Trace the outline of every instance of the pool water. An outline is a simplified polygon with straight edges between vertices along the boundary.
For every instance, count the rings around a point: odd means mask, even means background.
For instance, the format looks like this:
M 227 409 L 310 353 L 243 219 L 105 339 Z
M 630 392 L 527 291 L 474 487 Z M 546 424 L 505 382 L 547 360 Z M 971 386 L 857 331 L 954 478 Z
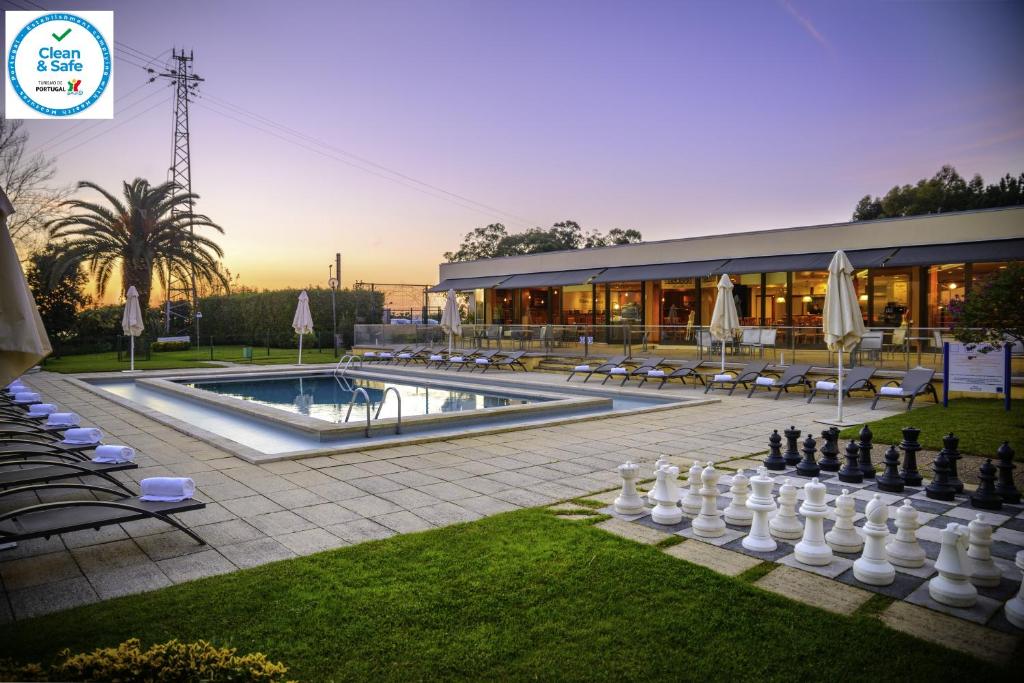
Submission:
M 384 393 L 392 387 L 401 395 L 402 416 L 442 414 L 531 403 L 545 399 L 520 397 L 503 393 L 482 393 L 458 389 L 396 382 L 349 378 L 344 380 L 333 376 L 313 376 L 182 382 L 186 386 L 336 423 L 344 422 L 351 402 L 355 399 L 350 421 L 357 421 L 365 416 L 365 398 L 355 390 L 360 387 L 368 394 L 373 417 L 380 408 L 380 418 L 397 417 L 398 403 L 393 392 Z

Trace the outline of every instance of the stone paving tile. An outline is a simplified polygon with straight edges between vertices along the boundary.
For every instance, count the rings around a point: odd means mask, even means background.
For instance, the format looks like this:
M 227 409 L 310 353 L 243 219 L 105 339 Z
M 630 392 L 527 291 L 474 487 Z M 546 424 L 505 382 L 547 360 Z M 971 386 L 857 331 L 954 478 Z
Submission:
M 348 542 L 321 528 L 314 528 L 306 530 L 274 537 L 279 543 L 297 555 L 307 555 L 348 545 Z
M 62 579 L 47 583 L 9 592 L 8 596 L 15 618 L 22 619 L 47 614 L 98 601 L 99 597 L 86 578 L 80 576 L 76 578 Z
M 177 530 L 173 530 L 165 533 L 148 535 L 135 539 L 136 543 L 149 558 L 156 561 L 198 552 L 203 550 L 207 547 L 200 545 L 187 535 Z M 202 530 L 196 529 L 197 534 Z
M 301 531 L 313 528 L 315 524 L 293 512 L 283 510 L 253 517 L 246 518 L 247 522 L 266 535 L 273 536 Z
M 372 520 L 398 533 L 407 533 L 425 530 L 435 527 L 431 523 L 418 516 L 412 512 L 406 511 L 402 511 L 374 517 Z
M 59 551 L 53 553 L 11 560 L 0 563 L 0 572 L 5 588 L 9 591 L 14 591 L 56 581 L 60 581 L 72 579 L 82 575 L 78 566 L 71 554 L 65 551 Z
M 358 514 L 363 517 L 370 517 L 400 511 L 402 507 L 376 496 L 363 496 L 338 502 L 340 505 Z
M 652 545 L 670 537 L 670 534 L 659 531 L 640 525 L 627 522 L 614 518 L 597 523 L 596 527 L 630 540 L 645 544 Z
M 223 505 L 228 511 L 240 517 L 249 517 L 284 510 L 281 506 L 269 499 L 263 496 L 250 496 L 243 498 L 235 499 L 223 502 Z
M 173 583 L 180 583 L 206 577 L 235 571 L 237 567 L 213 548 L 199 552 L 168 559 L 157 562 L 158 566 Z
M 287 559 L 297 556 L 294 552 L 273 538 L 260 538 L 233 545 L 223 546 L 218 549 L 226 558 L 240 568 L 248 568 L 280 560 Z
M 87 574 L 88 579 L 100 599 L 107 599 L 154 590 L 171 585 L 171 582 L 155 562 L 148 561 L 142 564 L 135 564 L 114 569 Z
M 364 496 L 365 492 L 348 483 L 335 480 L 332 479 L 330 483 L 313 486 L 309 490 L 318 495 L 330 501 L 339 501 Z
M 521 489 L 509 489 L 495 493 L 490 496 L 522 507 L 544 505 L 552 502 L 558 499 L 534 491 Z
M 260 537 L 262 533 L 244 520 L 238 519 L 234 519 L 207 525 L 196 527 L 192 529 L 209 544 L 216 547 L 238 543 Z
M 289 510 L 327 502 L 326 499 L 307 489 L 301 488 L 295 488 L 281 491 L 266 493 L 266 497 L 283 508 Z
M 353 544 L 371 540 L 376 540 L 386 538 L 395 534 L 393 530 L 369 519 L 359 519 L 329 527 L 328 531 L 346 541 Z
M 461 499 L 458 504 L 465 508 L 484 515 L 491 515 L 518 509 L 522 507 L 513 503 L 486 496 L 474 496 L 469 498 Z
M 75 548 L 90 545 L 126 539 L 128 534 L 119 526 L 107 526 L 97 530 L 86 530 L 69 533 L 61 535 L 61 538 L 67 548 Z
M 440 526 L 456 523 L 472 521 L 481 517 L 481 514 L 446 501 L 437 504 L 415 509 L 416 515 L 435 525 Z
M 994 662 L 1005 663 L 1012 659 L 1019 637 L 1003 633 L 922 607 L 897 600 L 879 614 L 879 618 L 889 627 L 925 640 Z
M 438 483 L 418 487 L 418 490 L 444 501 L 453 502 L 458 502 L 466 498 L 477 496 L 477 492 L 455 483 L 449 482 L 440 482 Z
M 352 485 L 366 493 L 375 494 L 379 494 L 384 492 L 400 490 L 406 487 L 402 484 L 393 481 L 383 476 L 369 476 L 350 480 L 348 483 Z
M 412 510 L 429 505 L 433 505 L 442 502 L 441 499 L 417 489 L 406 488 L 390 492 L 383 492 L 377 495 L 381 498 L 391 502 L 407 510 Z
M 134 540 L 129 539 L 71 550 L 71 554 L 83 572 L 88 574 L 147 563 L 150 561 L 146 554 L 141 550 Z
M 755 585 L 797 601 L 834 612 L 849 615 L 870 598 L 871 593 L 862 589 L 836 582 L 822 576 L 786 566 L 779 566 L 755 582 Z
M 328 527 L 333 525 L 358 519 L 360 515 L 335 503 L 324 503 L 298 509 L 294 512 L 302 517 L 321 527 Z
M 736 576 L 751 568 L 760 564 L 760 560 L 708 544 L 692 541 L 688 541 L 665 548 L 666 554 L 712 569 L 716 572 L 730 576 Z

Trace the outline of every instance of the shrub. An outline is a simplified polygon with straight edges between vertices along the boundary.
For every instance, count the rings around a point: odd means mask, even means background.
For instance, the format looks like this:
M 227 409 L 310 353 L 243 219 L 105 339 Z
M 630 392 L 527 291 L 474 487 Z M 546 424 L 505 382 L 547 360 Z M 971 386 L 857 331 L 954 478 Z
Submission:
M 180 351 L 189 350 L 190 346 L 190 343 L 185 341 L 166 341 L 162 342 L 158 341 L 152 343 L 150 348 L 152 352 L 167 351 Z
M 262 681 L 274 683 L 286 680 L 287 668 L 282 664 L 269 661 L 265 655 L 257 653 L 238 656 L 235 649 L 215 647 L 204 641 L 185 643 L 173 640 L 142 650 L 139 639 L 131 639 L 115 647 L 97 649 L 91 652 L 72 655 L 69 650 L 61 651 L 58 661 L 47 667 L 37 664 L 20 665 L 9 661 L 0 662 L 0 679 L 32 681 L 149 681 L 160 682 L 201 680 L 211 682 L 234 681 Z

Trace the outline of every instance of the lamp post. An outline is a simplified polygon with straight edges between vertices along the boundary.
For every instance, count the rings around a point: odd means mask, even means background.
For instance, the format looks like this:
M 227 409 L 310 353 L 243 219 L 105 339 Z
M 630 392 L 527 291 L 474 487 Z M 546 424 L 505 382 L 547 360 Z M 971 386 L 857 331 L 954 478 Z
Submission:
M 336 254 L 336 264 L 330 264 L 329 267 L 329 277 L 328 284 L 331 290 L 332 308 L 332 338 L 333 342 L 334 356 L 338 357 L 338 343 L 336 313 L 336 292 L 339 285 L 340 269 L 340 254 Z M 337 266 L 339 278 L 333 275 L 333 267 Z

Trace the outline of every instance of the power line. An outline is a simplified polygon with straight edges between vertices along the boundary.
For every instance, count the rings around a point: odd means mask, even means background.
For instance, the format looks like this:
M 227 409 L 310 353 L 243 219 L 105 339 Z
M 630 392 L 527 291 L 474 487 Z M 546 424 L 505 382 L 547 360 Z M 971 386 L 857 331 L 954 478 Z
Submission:
M 81 142 L 67 149 L 62 150 L 55 155 L 56 159 L 83 146 L 136 119 L 158 107 L 164 105 L 171 100 L 169 97 L 165 97 L 151 106 L 137 113 L 132 116 L 122 120 L 106 129 L 96 135 Z

